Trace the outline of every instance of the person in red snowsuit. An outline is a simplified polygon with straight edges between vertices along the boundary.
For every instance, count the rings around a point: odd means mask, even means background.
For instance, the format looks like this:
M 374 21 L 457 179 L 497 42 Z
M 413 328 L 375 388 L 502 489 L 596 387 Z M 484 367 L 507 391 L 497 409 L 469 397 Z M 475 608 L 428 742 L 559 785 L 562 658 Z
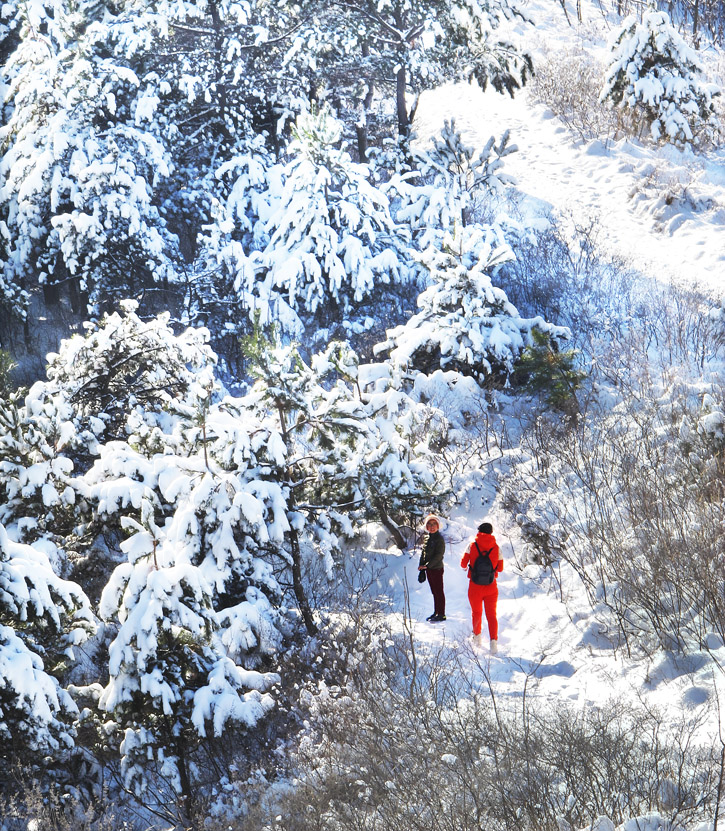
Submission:
M 481 634 L 483 611 L 485 611 L 491 645 L 491 652 L 495 654 L 497 650 L 498 632 L 497 609 L 498 590 L 497 581 L 498 574 L 503 570 L 503 560 L 500 556 L 499 547 L 492 533 L 492 524 L 485 522 L 478 527 L 478 532 L 475 540 L 469 547 L 463 556 L 461 563 L 461 568 L 468 568 L 469 585 L 468 596 L 472 612 L 472 621 L 474 640 L 479 643 Z M 490 585 L 478 585 L 471 580 L 471 569 L 477 558 L 488 551 L 495 577 Z

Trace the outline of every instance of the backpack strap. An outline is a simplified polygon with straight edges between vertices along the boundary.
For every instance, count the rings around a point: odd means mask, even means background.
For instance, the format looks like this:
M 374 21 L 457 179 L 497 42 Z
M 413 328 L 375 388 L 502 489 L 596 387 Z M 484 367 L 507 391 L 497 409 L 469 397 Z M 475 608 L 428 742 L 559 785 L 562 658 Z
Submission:
M 494 550 L 493 547 L 487 551 L 483 552 L 479 548 L 476 540 L 475 539 L 473 544 L 474 544 L 479 555 L 480 556 L 488 556 L 490 560 L 490 555 L 493 550 Z

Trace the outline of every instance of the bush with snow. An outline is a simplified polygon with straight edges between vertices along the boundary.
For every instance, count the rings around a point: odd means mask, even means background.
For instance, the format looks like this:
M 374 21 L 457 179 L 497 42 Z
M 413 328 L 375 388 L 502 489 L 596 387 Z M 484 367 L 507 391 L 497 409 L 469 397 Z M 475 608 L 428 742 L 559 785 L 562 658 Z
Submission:
M 292 160 L 269 172 L 269 209 L 262 226 L 262 232 L 269 243 L 253 257 L 255 272 L 247 270 L 244 288 L 252 300 L 252 308 L 261 308 L 265 324 L 279 303 L 284 303 L 302 315 L 317 315 L 320 320 L 333 319 L 335 310 L 343 313 L 370 294 L 378 283 L 390 283 L 406 278 L 405 268 L 398 255 L 398 246 L 386 196 L 369 181 L 369 168 L 353 162 L 341 141 L 342 125 L 325 108 L 298 117 L 294 130 L 294 140 L 287 150 Z
M 446 251 L 429 250 L 421 255 L 421 260 L 430 273 L 431 285 L 418 298 L 419 312 L 404 325 L 388 331 L 388 340 L 376 347 L 378 353 L 388 352 L 394 365 L 422 371 L 428 374 L 436 369 L 453 369 L 472 376 L 482 383 L 488 380 L 506 380 L 513 371 L 515 363 L 525 347 L 532 344 L 531 330 L 538 329 L 556 339 L 568 338 L 568 330 L 548 323 L 541 317 L 522 319 L 503 291 L 492 284 L 491 276 L 499 266 L 513 258 L 513 252 L 492 227 L 480 232 L 478 244 L 471 247 L 475 256 L 458 248 L 459 240 L 449 239 Z
M 614 37 L 612 49 L 613 55 L 600 96 L 601 101 L 610 100 L 613 105 L 634 111 L 640 119 L 641 131 L 648 129 L 654 142 L 671 142 L 679 145 L 688 144 L 711 129 L 714 112 L 713 95 L 719 94 L 719 90 L 701 79 L 702 65 L 696 51 L 691 48 L 672 25 L 666 12 L 649 9 L 642 16 L 641 22 L 634 16 L 627 17 Z

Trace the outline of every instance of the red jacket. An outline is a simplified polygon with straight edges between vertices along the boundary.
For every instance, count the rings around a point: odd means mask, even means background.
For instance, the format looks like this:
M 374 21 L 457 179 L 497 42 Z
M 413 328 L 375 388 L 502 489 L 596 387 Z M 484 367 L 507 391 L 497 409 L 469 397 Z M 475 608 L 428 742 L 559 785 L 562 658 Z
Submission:
M 477 545 L 483 555 L 490 550 L 489 556 L 494 570 L 494 576 L 496 580 L 499 572 L 503 571 L 503 560 L 500 556 L 499 548 L 495 538 L 492 534 L 486 534 L 478 532 L 474 543 L 469 546 L 462 558 L 461 563 L 462 568 L 469 567 L 468 576 L 470 581 L 471 573 L 470 568 L 473 564 L 479 555 L 476 546 Z M 489 587 L 481 587 L 485 589 Z

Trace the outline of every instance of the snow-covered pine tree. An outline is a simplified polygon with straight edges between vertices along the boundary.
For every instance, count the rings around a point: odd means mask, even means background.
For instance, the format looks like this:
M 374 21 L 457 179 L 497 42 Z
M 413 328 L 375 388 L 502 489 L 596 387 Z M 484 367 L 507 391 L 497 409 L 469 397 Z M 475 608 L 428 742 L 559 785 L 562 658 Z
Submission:
M 376 354 L 389 352 L 392 364 L 429 374 L 437 369 L 453 369 L 475 378 L 482 384 L 489 380 L 505 381 L 513 371 L 515 363 L 523 349 L 532 343 L 531 332 L 535 328 L 547 333 L 553 339 L 569 338 L 569 330 L 548 323 L 540 317 L 528 319 L 521 318 L 503 290 L 493 285 L 491 278 L 499 266 L 513 258 L 513 253 L 495 228 L 478 229 L 480 237 L 476 245 L 467 244 L 464 252 L 459 240 L 449 237 L 442 252 L 431 248 L 420 255 L 421 262 L 429 272 L 431 284 L 418 298 L 419 312 L 405 324 L 388 331 L 388 339 L 376 347 Z
M 318 95 L 329 89 L 347 123 L 353 122 L 357 133 L 359 158 L 365 160 L 368 136 L 367 131 L 375 102 L 383 95 L 392 104 L 375 115 L 384 118 L 392 108 L 399 136 L 407 142 L 420 93 L 447 81 L 476 80 L 484 89 L 489 82 L 499 91 L 513 92 L 525 83 L 531 71 L 531 58 L 504 35 L 499 35 L 509 20 L 520 14 L 508 0 L 489 0 L 485 3 L 454 0 L 444 3 L 433 0 L 407 0 L 403 2 L 379 2 L 375 0 L 306 0 L 297 6 L 301 24 L 286 57 L 286 66 L 295 69 L 295 75 L 315 79 Z
M 0 289 L 7 305 L 22 313 L 28 303 L 25 294 L 44 284 L 48 298 L 67 286 L 74 309 L 81 312 L 88 298 L 94 310 L 106 311 L 115 299 L 135 295 L 155 309 L 159 291 L 183 292 L 175 283 L 179 268 L 196 258 L 196 236 L 209 219 L 219 183 L 213 175 L 218 167 L 241 152 L 252 129 L 275 125 L 262 72 L 255 72 L 255 55 L 263 51 L 271 26 L 281 24 L 273 4 L 258 4 L 252 20 L 250 2 L 176 3 L 159 0 L 139 5 L 121 0 L 111 11 L 95 0 L 82 0 L 78 4 L 7 3 L 2 10 L 9 51 L 0 78 L 6 89 L 2 115 L 3 156 L 0 160 L 0 218 L 4 232 Z
M 411 511 L 419 510 L 443 497 L 431 460 L 428 447 L 447 432 L 447 420 L 403 391 L 400 384 L 394 384 L 384 366 L 375 375 L 374 389 L 362 391 L 359 379 L 359 358 L 347 344 L 333 341 L 324 352 L 313 357 L 308 367 L 294 347 L 276 348 L 256 331 L 256 342 L 247 346 L 259 379 L 247 399 L 257 412 L 276 419 L 287 450 L 290 527 L 289 544 L 292 557 L 295 591 L 311 632 L 315 628 L 306 593 L 305 557 L 323 556 L 326 574 L 331 577 L 342 538 L 351 535 L 362 521 L 382 521 L 402 548 L 405 544 L 397 529 Z
M 43 540 L 43 545 L 57 546 L 64 551 L 79 519 L 79 500 L 73 480 L 74 464 L 74 449 L 79 444 L 93 447 L 96 438 L 91 432 L 78 432 L 73 421 L 73 409 L 63 392 L 49 390 L 45 382 L 36 382 L 29 391 L 18 391 L 0 399 L 0 521 L 9 528 L 14 537 L 23 542 L 32 543 Z M 61 569 L 65 564 L 59 560 L 57 564 Z
M 342 126 L 326 108 L 299 116 L 294 131 L 295 139 L 288 149 L 293 159 L 278 170 L 270 172 L 270 213 L 264 224 L 264 232 L 269 241 L 265 249 L 254 258 L 258 273 L 254 283 L 244 287 L 256 297 L 256 308 L 262 312 L 262 324 L 270 323 L 270 313 L 284 326 L 287 322 L 278 307 L 283 302 L 304 317 L 315 316 L 318 322 L 333 321 L 375 290 L 376 285 L 404 279 L 405 272 L 396 252 L 397 245 L 386 196 L 368 181 L 368 167 L 354 163 L 341 142 Z
M 433 136 L 429 148 L 414 148 L 413 157 L 418 171 L 414 181 L 407 175 L 393 177 L 386 187 L 398 196 L 398 207 L 395 214 L 396 220 L 410 229 L 410 234 L 418 250 L 424 250 L 432 245 L 439 249 L 446 235 L 457 237 L 461 245 L 467 248 L 481 235 L 478 231 L 470 228 L 482 206 L 483 198 L 499 193 L 515 180 L 503 171 L 505 157 L 519 150 L 515 144 L 510 144 L 509 132 L 505 132 L 497 144 L 492 136 L 477 155 L 472 147 L 466 145 L 453 120 L 445 122 L 439 137 Z
M 198 237 L 198 252 L 192 267 L 193 275 L 188 288 L 188 316 L 195 324 L 207 327 L 210 333 L 210 343 L 217 353 L 222 352 L 226 361 L 233 364 L 238 376 L 244 374 L 238 339 L 249 334 L 254 326 L 249 311 L 256 305 L 253 290 L 255 279 L 255 267 L 250 255 L 265 248 L 267 242 L 262 221 L 269 213 L 268 172 L 275 162 L 263 136 L 250 137 L 233 157 L 219 166 L 214 173 L 215 189 L 210 210 L 211 220 Z
M 171 327 L 168 312 L 146 321 L 137 316 L 138 304 L 134 299 L 120 302 L 120 311 L 104 316 L 98 323 L 86 325 L 86 335 L 77 334 L 61 342 L 60 352 L 48 354 L 47 374 L 50 388 L 61 390 L 72 407 L 79 426 L 94 423 L 105 439 L 126 437 L 127 433 L 126 421 L 134 409 L 157 412 L 168 409 L 174 401 L 183 399 L 201 371 L 215 362 L 216 357 L 208 344 L 209 332 L 201 328 L 189 328 L 177 335 Z
M 49 555 L 53 546 L 28 545 L 11 540 L 4 525 L 0 524 L 0 740 L 0 758 L 6 772 L 9 765 L 20 762 L 38 764 L 53 758 L 59 762 L 73 749 L 75 741 L 74 723 L 79 713 L 71 697 L 62 687 L 63 674 L 74 657 L 73 649 L 84 642 L 96 626 L 88 600 L 79 585 L 56 576 Z
M 114 297 L 127 295 L 169 278 L 176 246 L 159 211 L 158 186 L 170 173 L 170 160 L 151 116 L 145 90 L 138 76 L 123 63 L 107 56 L 109 32 L 99 23 L 89 23 L 59 6 L 52 28 L 53 35 L 39 41 L 28 36 L 14 52 L 4 71 L 9 86 L 5 101 L 4 153 L 0 161 L 0 209 L 5 237 L 4 282 L 29 292 L 39 284 L 71 283 L 75 291 L 70 296 L 78 311 L 82 311 L 82 295 L 102 306 Z M 68 45 L 59 46 L 58 38 L 68 39 Z
M 696 51 L 689 46 L 673 26 L 667 13 L 650 8 L 642 16 L 641 22 L 633 15 L 627 18 L 615 34 L 612 43 L 612 62 L 607 72 L 600 99 L 633 112 L 641 134 L 648 129 L 654 141 L 682 145 L 690 143 L 695 137 L 712 128 L 714 112 L 713 95 L 719 94 L 719 90 L 702 80 L 702 65 Z
M 109 620 L 118 615 L 119 629 L 109 651 L 109 681 L 100 699 L 100 707 L 111 716 L 124 737 L 120 745 L 123 786 L 155 813 L 173 822 L 193 822 L 197 784 L 194 774 L 194 753 L 206 735 L 220 736 L 231 722 L 251 729 L 274 705 L 266 690 L 279 679 L 275 674 L 244 670 L 228 657 L 220 636 L 219 623 L 213 608 L 212 587 L 203 577 L 202 570 L 178 554 L 173 533 L 167 536 L 153 521 L 154 504 L 144 501 L 145 524 L 134 523 L 136 533 L 123 544 L 129 562 L 117 568 L 101 599 L 100 613 Z
M 100 610 L 115 638 L 110 647 L 109 681 L 99 703 L 124 737 L 120 747 L 125 785 L 131 793 L 170 819 L 187 819 L 194 809 L 196 752 L 207 737 L 218 736 L 233 723 L 250 730 L 274 704 L 265 691 L 278 677 L 264 670 L 280 648 L 286 624 L 278 609 L 283 594 L 274 571 L 288 531 L 287 504 L 280 471 L 285 464 L 282 439 L 232 399 L 223 399 L 212 373 L 213 357 L 203 345 L 203 334 L 178 336 L 175 345 L 163 317 L 146 325 L 132 314 L 125 319 L 112 319 L 71 348 L 91 380 L 101 377 L 98 369 L 109 356 L 115 368 L 123 343 L 129 348 L 129 363 L 138 360 L 132 379 L 143 394 L 158 384 L 157 399 L 128 390 L 127 414 L 117 438 L 99 443 L 95 461 L 77 486 L 94 510 L 94 527 L 130 534 L 120 546 L 128 561 L 117 567 L 102 594 Z M 146 360 L 151 353 L 167 364 L 154 376 Z M 169 383 L 177 357 L 183 355 L 182 365 L 171 397 Z M 96 393 L 84 399 L 86 407 L 105 401 Z M 171 794 L 170 809 L 163 808 Z
M 70 483 L 85 504 L 92 507 L 92 520 L 84 533 L 93 535 L 93 528 L 117 529 L 137 516 L 142 504 L 151 500 L 165 534 L 174 534 L 177 557 L 200 568 L 213 590 L 214 609 L 260 600 L 261 617 L 275 615 L 264 596 L 277 600 L 281 591 L 269 568 L 258 559 L 282 544 L 286 526 L 284 494 L 275 483 L 285 462 L 281 440 L 248 414 L 235 399 L 225 398 L 212 373 L 216 357 L 206 344 L 207 332 L 189 329 L 175 336 L 165 314 L 146 322 L 137 317 L 134 301 L 126 301 L 124 313 L 107 316 L 99 325 L 90 326 L 85 338 L 76 336 L 63 342 L 58 354 L 51 356 L 44 390 L 56 390 L 67 403 L 67 440 L 90 445 L 78 473 Z M 237 652 L 228 644 L 235 657 L 259 648 L 264 656 L 274 652 L 280 636 L 268 633 L 265 623 L 263 637 L 248 636 L 247 648 Z

